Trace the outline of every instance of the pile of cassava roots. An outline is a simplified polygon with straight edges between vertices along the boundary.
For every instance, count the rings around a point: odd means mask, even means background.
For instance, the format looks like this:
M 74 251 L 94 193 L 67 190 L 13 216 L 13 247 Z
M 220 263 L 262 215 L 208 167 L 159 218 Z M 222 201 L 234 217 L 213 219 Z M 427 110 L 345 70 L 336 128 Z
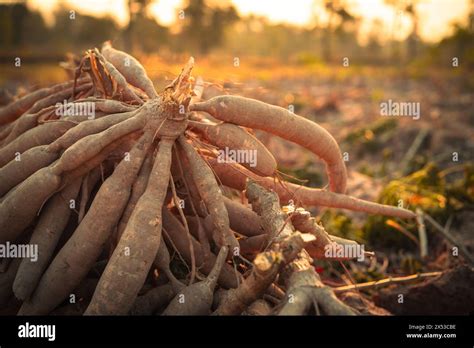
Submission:
M 185 63 L 181 72 L 162 91 L 156 91 L 144 68 L 135 58 L 105 42 L 101 49 L 90 49 L 81 57 L 64 64 L 71 80 L 24 94 L 0 109 L 0 244 L 4 247 L 38 251 L 36 257 L 5 257 L 0 260 L 0 307 L 3 313 L 23 315 L 125 315 L 129 314 L 152 315 L 302 315 L 310 313 L 329 315 L 355 315 L 359 312 L 337 298 L 332 288 L 323 283 L 313 264 L 314 259 L 347 260 L 355 257 L 336 253 L 328 254 L 328 250 L 344 250 L 345 246 L 358 246 L 357 242 L 329 235 L 304 207 L 330 207 L 408 219 L 416 216 L 410 210 L 369 202 L 346 195 L 346 169 L 338 144 L 328 132 L 318 125 L 283 108 L 240 96 L 222 95 L 204 101 L 202 79 L 192 77 L 193 59 Z M 255 136 L 254 130 L 263 131 L 300 145 L 314 153 L 326 166 L 328 189 L 315 189 L 287 182 L 279 175 L 275 158 Z M 255 155 L 255 161 L 236 161 L 221 154 Z

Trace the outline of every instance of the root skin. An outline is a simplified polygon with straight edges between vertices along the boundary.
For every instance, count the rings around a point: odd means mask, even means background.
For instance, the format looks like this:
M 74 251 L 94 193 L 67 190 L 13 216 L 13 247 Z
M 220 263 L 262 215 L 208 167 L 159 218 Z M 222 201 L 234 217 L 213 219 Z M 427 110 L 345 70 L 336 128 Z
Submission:
M 29 224 L 33 221 L 42 205 L 55 191 L 59 189 L 61 182 L 61 178 L 53 173 L 50 167 L 46 167 L 39 170 L 32 175 L 16 187 L 16 189 L 3 200 L 0 205 L 0 243 L 4 243 L 7 241 L 14 241 Z
M 250 162 L 250 155 L 240 163 L 251 171 L 261 176 L 271 176 L 275 173 L 277 166 L 276 160 L 266 147 L 257 139 L 252 135 L 242 128 L 236 125 L 229 123 L 224 123 L 213 125 L 194 122 L 190 123 L 191 128 L 203 136 L 208 141 L 219 148 L 224 154 L 228 151 L 232 150 L 247 154 L 256 154 L 254 161 Z M 226 158 L 222 155 L 222 160 L 228 161 L 232 158 Z
M 40 145 L 30 149 L 21 154 L 21 160 L 16 162 L 15 158 L 0 169 L 0 176 L 2 179 L 0 182 L 0 196 L 2 196 L 14 187 L 26 179 L 38 170 L 49 165 L 58 158 L 58 154 L 46 151 L 47 145 Z
M 221 247 L 225 245 L 229 246 L 232 253 L 239 246 L 237 240 L 230 230 L 228 214 L 222 197 L 222 193 L 211 170 L 194 149 L 191 145 L 187 143 L 184 137 L 180 137 L 180 144 L 185 153 L 190 165 L 194 181 L 199 191 L 200 196 L 203 200 L 212 218 L 214 227 L 213 238 L 217 245 Z
M 310 150 L 324 161 L 327 166 L 327 172 L 331 191 L 340 193 L 344 193 L 346 189 L 347 174 L 346 169 L 339 147 L 337 143 L 331 134 L 317 124 L 277 106 L 270 105 L 257 100 L 236 96 L 218 96 L 207 101 L 191 105 L 190 111 L 205 111 L 220 120 L 246 127 L 263 130 L 298 144 Z
M 120 240 L 109 261 L 102 275 L 93 297 L 85 313 L 87 315 L 115 315 L 126 314 L 132 307 L 151 267 L 158 251 L 161 238 L 162 218 L 161 214 L 163 202 L 165 197 L 170 175 L 172 140 L 165 140 L 161 139 L 154 165 L 147 184 L 147 188 L 137 203 Z
M 34 147 L 49 144 L 67 132 L 68 130 L 76 125 L 75 123 L 66 121 L 64 122 L 57 122 L 47 123 L 34 128 L 24 133 L 8 144 L 0 149 L 0 168 L 15 158 L 16 154 L 20 153 L 20 154 Z
M 46 268 L 52 256 L 60 237 L 68 222 L 72 211 L 70 204 L 70 200 L 76 200 L 82 180 L 78 180 L 53 196 L 44 209 L 30 239 L 29 243 L 38 245 L 38 256 L 37 260 L 23 259 L 15 279 L 13 286 L 14 293 L 17 298 L 23 300 L 28 299 L 36 287 L 43 272 Z
M 148 76 L 144 68 L 140 62 L 132 56 L 122 51 L 116 49 L 112 47 L 111 43 L 108 41 L 103 44 L 101 51 L 105 58 L 116 67 L 118 71 L 120 71 L 130 84 L 143 90 L 147 94 L 149 98 L 157 98 L 158 96 L 151 80 Z
M 151 141 L 151 135 L 144 135 L 132 150 L 129 161 L 122 160 L 113 173 L 102 185 L 93 202 L 88 212 L 71 237 L 56 256 L 42 277 L 36 290 L 30 300 L 25 302 L 21 308 L 19 314 L 26 315 L 42 315 L 50 312 L 65 299 L 86 276 L 88 271 L 93 267 L 113 229 L 117 224 L 130 195 L 131 187 L 139 171 Z
M 209 161 L 213 169 L 221 181 L 222 184 L 239 190 L 244 190 L 247 178 L 254 180 L 264 187 L 274 190 L 278 193 L 281 201 L 285 203 L 291 200 L 299 202 L 304 205 L 313 206 L 321 206 L 359 211 L 374 214 L 404 218 L 415 218 L 417 214 L 406 209 L 385 205 L 367 201 L 353 197 L 320 189 L 310 188 L 290 183 L 285 183 L 285 187 L 278 183 L 273 178 L 267 177 L 259 177 L 247 170 L 243 167 L 236 164 L 221 164 L 214 160 L 210 159 Z
M 179 292 L 164 311 L 161 315 L 208 315 L 213 302 L 214 289 L 218 278 L 228 253 L 227 247 L 222 247 L 217 258 L 213 268 L 206 279 L 197 283 L 195 283 L 185 288 Z

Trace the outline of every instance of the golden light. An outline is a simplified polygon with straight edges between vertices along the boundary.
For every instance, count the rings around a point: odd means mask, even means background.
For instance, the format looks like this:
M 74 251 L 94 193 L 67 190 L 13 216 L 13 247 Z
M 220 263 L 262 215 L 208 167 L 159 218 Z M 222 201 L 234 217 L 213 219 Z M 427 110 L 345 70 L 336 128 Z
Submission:
M 318 23 L 324 25 L 327 20 L 327 15 L 324 11 L 323 1 L 310 0 L 230 0 L 227 2 L 234 5 L 241 16 L 255 15 L 266 17 L 270 23 L 284 23 L 299 26 L 312 26 Z M 360 19 L 359 35 L 362 42 L 366 40 L 373 27 L 374 21 L 378 20 L 382 25 L 379 36 L 384 39 L 392 38 L 402 40 L 412 31 L 413 22 L 407 13 L 399 13 L 383 0 L 348 0 L 348 12 Z M 451 32 L 453 23 L 458 22 L 465 24 L 467 20 L 467 14 L 469 10 L 469 0 L 422 0 L 416 2 L 416 10 L 419 22 L 419 33 L 422 40 L 431 41 L 437 41 Z M 128 21 L 127 0 L 29 0 L 28 4 L 32 9 L 39 10 L 49 22 L 53 20 L 52 14 L 54 9 L 61 5 L 81 13 L 99 16 L 108 15 L 112 17 L 121 25 L 125 25 Z M 185 6 L 186 0 L 160 0 L 151 2 L 149 9 L 150 13 L 162 25 L 170 26 L 175 22 L 177 12 Z

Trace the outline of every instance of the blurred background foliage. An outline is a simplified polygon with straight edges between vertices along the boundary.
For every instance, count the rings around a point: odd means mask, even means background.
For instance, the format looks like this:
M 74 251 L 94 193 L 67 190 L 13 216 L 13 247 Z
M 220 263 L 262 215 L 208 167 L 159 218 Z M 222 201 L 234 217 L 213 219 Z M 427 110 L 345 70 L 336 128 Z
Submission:
M 164 26 L 158 23 L 148 10 L 152 5 L 163 0 L 125 0 L 129 21 L 124 25 L 118 25 L 113 12 L 100 17 L 75 12 L 72 19 L 71 6 L 66 2 L 60 2 L 54 9 L 51 23 L 47 23 L 41 14 L 29 6 L 32 1 L 14 1 L 0 2 L 0 52 L 2 60 L 16 53 L 35 55 L 41 54 L 42 58 L 55 57 L 67 51 L 88 48 L 111 38 L 117 47 L 133 52 L 145 53 L 158 52 L 184 52 L 200 55 L 225 52 L 237 56 L 272 56 L 284 61 L 305 64 L 316 64 L 322 62 L 340 62 L 341 58 L 350 55 L 351 63 L 364 64 L 402 64 L 416 60 L 422 63 L 442 64 L 453 57 L 458 57 L 464 67 L 474 68 L 474 49 L 473 30 L 474 6 L 471 1 L 467 24 L 453 23 L 452 34 L 437 43 L 426 43 L 420 37 L 418 24 L 424 13 L 415 7 L 420 1 L 383 0 L 392 9 L 395 15 L 405 16 L 411 20 L 411 31 L 403 41 L 392 37 L 382 37 L 382 20 L 377 18 L 372 20 L 364 45 L 360 43 L 359 36 L 362 24 L 361 18 L 351 13 L 351 1 L 337 0 L 330 1 L 318 0 L 313 1 L 313 24 L 303 26 L 275 23 L 262 16 L 251 15 L 241 16 L 231 1 L 183 0 L 181 9 L 177 10 L 175 21 L 172 25 Z

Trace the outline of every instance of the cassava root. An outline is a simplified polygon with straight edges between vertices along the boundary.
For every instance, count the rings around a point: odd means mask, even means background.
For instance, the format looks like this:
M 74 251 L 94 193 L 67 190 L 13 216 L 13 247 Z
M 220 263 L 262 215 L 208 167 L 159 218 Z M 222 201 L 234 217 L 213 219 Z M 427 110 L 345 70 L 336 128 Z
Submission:
M 75 68 L 73 80 L 34 91 L 0 109 L 0 243 L 20 243 L 25 239 L 39 248 L 37 264 L 27 259 L 1 260 L 5 272 L 0 274 L 0 307 L 14 296 L 21 302 L 17 313 L 21 315 L 42 315 L 69 311 L 63 302 L 88 284 L 84 302 L 73 311 L 88 315 L 157 314 L 166 315 L 232 315 L 305 314 L 319 311 L 324 314 L 357 314 L 354 310 L 338 300 L 331 288 L 323 284 L 312 265 L 312 259 L 347 260 L 351 257 L 327 257 L 327 247 L 349 245 L 360 247 L 356 242 L 330 236 L 302 206 L 332 207 L 405 218 L 415 218 L 411 211 L 357 199 L 346 194 L 346 170 L 337 141 L 321 126 L 282 108 L 251 99 L 228 95 L 202 100 L 205 85 L 202 79 L 193 86 L 192 71 L 195 59 L 190 58 L 176 78 L 163 91 L 157 91 L 143 66 L 134 57 L 113 47 L 108 41 L 100 50 L 88 50 Z M 278 164 L 270 151 L 253 135 L 251 129 L 263 130 L 306 147 L 325 162 L 330 190 L 309 188 L 279 180 Z M 80 109 L 91 103 L 97 112 L 94 118 L 73 114 L 63 117 L 56 112 L 57 102 L 71 103 Z M 227 150 L 255 153 L 255 162 L 228 163 Z M 290 212 L 279 203 L 287 204 L 291 199 L 299 208 Z M 250 206 L 230 197 L 232 192 L 249 201 Z M 289 304 L 288 294 L 296 295 L 298 305 Z

